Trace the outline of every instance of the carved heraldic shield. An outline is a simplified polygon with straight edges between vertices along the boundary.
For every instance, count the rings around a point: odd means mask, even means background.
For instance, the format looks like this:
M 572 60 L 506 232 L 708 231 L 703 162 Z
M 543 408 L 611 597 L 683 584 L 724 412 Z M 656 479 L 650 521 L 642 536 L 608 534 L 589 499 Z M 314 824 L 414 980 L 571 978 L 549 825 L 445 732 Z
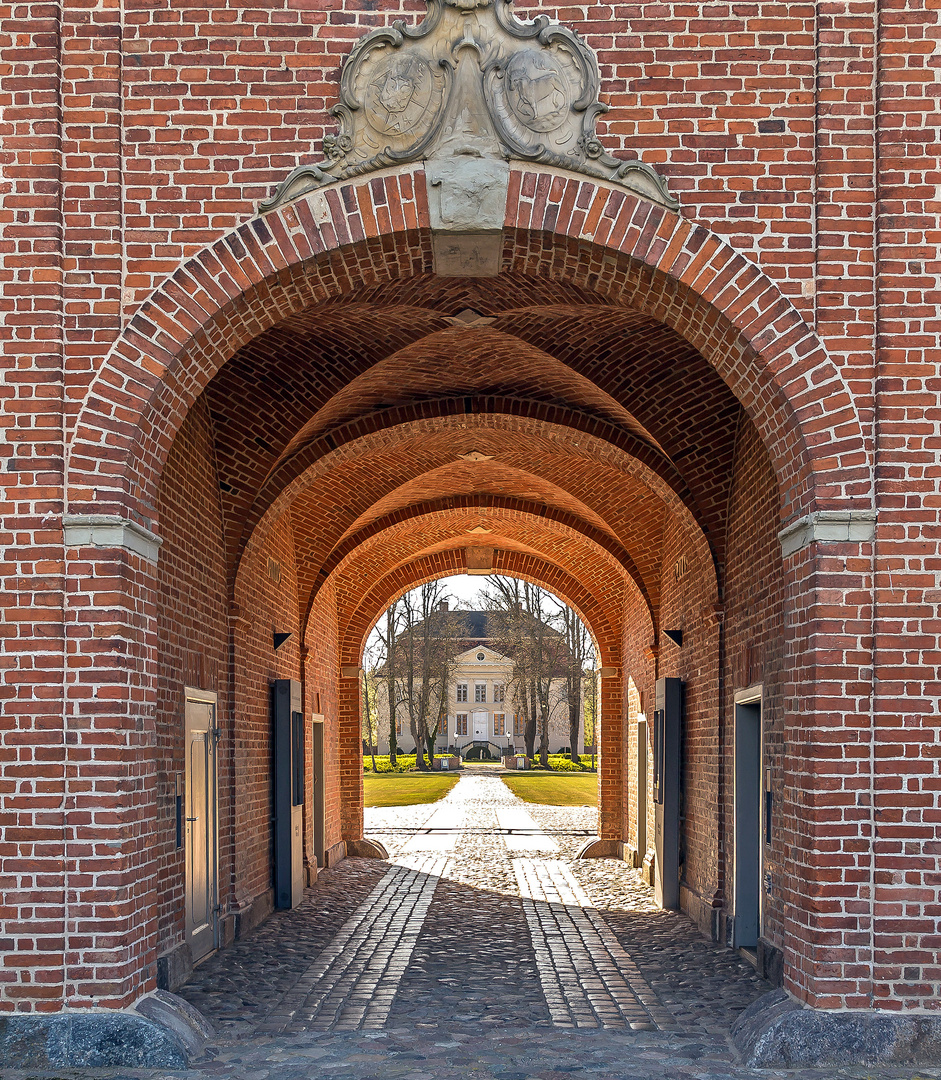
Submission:
M 295 169 L 260 208 L 263 213 L 318 187 L 391 166 L 419 161 L 438 162 L 447 176 L 449 159 L 538 162 L 622 185 L 639 196 L 671 208 L 678 206 L 662 178 L 644 161 L 616 159 L 604 150 L 595 133 L 597 117 L 608 108 L 598 100 L 600 81 L 597 57 L 576 33 L 541 16 L 530 23 L 519 22 L 510 10 L 511 0 L 427 0 L 428 14 L 418 26 L 408 27 L 401 21 L 367 34 L 353 49 L 342 71 L 339 102 L 332 110 L 340 131 L 324 139 L 324 160 Z

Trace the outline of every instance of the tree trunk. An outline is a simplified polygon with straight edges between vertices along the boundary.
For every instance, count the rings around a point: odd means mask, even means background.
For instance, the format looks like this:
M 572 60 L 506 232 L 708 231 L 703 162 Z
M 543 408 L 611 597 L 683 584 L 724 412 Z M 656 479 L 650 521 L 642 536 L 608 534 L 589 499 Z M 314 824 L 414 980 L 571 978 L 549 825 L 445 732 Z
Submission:
M 578 698 L 573 702 L 570 694 L 569 707 L 570 751 L 570 759 L 575 763 L 580 763 L 580 752 L 578 746 L 580 702 Z
M 525 740 L 527 757 L 531 760 L 535 757 L 535 744 L 537 731 L 536 708 L 534 698 L 529 702 L 529 714 L 526 721 L 524 738 Z
M 423 740 L 421 732 L 420 733 L 416 725 L 412 725 L 412 733 L 415 743 L 416 768 L 421 771 L 428 771 L 425 761 Z

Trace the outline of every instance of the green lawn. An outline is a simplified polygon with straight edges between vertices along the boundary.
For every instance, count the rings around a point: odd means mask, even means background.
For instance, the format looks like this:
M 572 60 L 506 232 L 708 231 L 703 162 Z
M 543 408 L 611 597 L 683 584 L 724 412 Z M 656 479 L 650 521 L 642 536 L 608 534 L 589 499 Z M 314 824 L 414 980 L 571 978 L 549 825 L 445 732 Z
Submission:
M 577 774 L 569 773 L 560 775 L 543 772 L 508 772 L 502 776 L 503 781 L 514 794 L 526 802 L 548 805 L 567 806 L 598 806 L 598 774 Z
M 460 775 L 447 773 L 416 773 L 366 774 L 364 778 L 364 798 L 366 807 L 384 807 L 432 803 L 444 797 L 458 781 Z

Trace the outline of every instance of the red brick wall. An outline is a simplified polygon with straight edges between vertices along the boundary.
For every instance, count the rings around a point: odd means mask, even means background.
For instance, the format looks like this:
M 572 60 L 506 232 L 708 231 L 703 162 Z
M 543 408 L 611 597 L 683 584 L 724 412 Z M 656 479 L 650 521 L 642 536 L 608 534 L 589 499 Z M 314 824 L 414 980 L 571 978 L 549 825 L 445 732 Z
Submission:
M 275 678 L 300 678 L 299 620 L 292 538 L 289 520 L 280 520 L 242 564 L 235 592 L 237 600 L 229 602 L 218 481 L 214 462 L 212 421 L 202 398 L 191 411 L 172 448 L 162 478 L 159 508 L 163 539 L 159 567 L 160 596 L 158 620 L 160 671 L 157 687 L 158 799 L 155 845 L 158 860 L 159 950 L 167 953 L 183 940 L 183 852 L 175 849 L 173 802 L 175 774 L 183 771 L 184 688 L 188 686 L 218 692 L 221 737 L 217 761 L 219 814 L 219 895 L 224 919 L 266 894 L 271 884 L 271 823 L 269 684 Z M 275 653 L 273 638 L 274 629 L 294 635 Z M 271 579 L 269 559 L 278 564 L 280 581 Z
M 701 925 L 708 929 L 708 919 L 718 887 L 719 821 L 719 744 L 720 716 L 718 655 L 719 625 L 714 613 L 717 600 L 715 572 L 710 555 L 703 542 L 670 517 L 664 527 L 658 666 L 657 677 L 677 677 L 684 681 L 684 725 L 681 744 L 680 875 L 684 906 Z M 678 647 L 665 635 L 667 630 L 682 630 L 682 646 Z
M 228 606 L 218 482 L 213 457 L 212 424 L 202 398 L 190 412 L 174 444 L 163 473 L 158 506 L 163 540 L 158 567 L 159 592 L 157 621 L 159 666 L 156 721 L 158 770 L 156 834 L 154 840 L 157 865 L 159 951 L 167 952 L 184 940 L 184 850 L 175 848 L 175 783 L 184 776 L 185 687 L 217 692 L 219 726 L 228 736 L 231 731 L 231 708 L 229 694 Z M 232 816 L 231 790 L 226 778 L 227 741 L 220 743 L 219 808 L 220 834 L 230 835 Z M 229 857 L 220 858 L 220 881 L 227 880 Z
M 636 721 L 638 712 L 646 711 L 652 726 L 654 685 L 656 677 L 655 660 L 656 641 L 649 610 L 638 594 L 630 592 L 625 606 L 622 666 L 626 688 L 625 709 L 627 743 L 623 781 L 623 809 L 622 838 L 635 846 L 637 841 L 636 815 L 638 795 L 637 790 L 637 740 Z M 654 813 L 652 797 L 652 773 L 648 773 L 648 815 L 647 848 L 652 849 L 654 844 Z M 631 681 L 636 689 L 637 700 L 632 702 Z
M 0 409 L 6 599 L 0 609 L 3 810 L 15 814 L 23 842 L 0 849 L 0 876 L 10 907 L 0 931 L 21 946 L 0 969 L 0 1009 L 128 1001 L 149 984 L 158 875 L 174 863 L 165 843 L 166 778 L 138 752 L 158 736 L 171 764 L 172 650 L 187 627 L 171 611 L 171 589 L 204 580 L 186 564 L 184 493 L 223 482 L 227 595 L 242 608 L 229 663 L 227 809 L 237 794 L 240 815 L 227 840 L 234 904 L 265 890 L 267 680 L 300 675 L 300 619 L 322 560 L 355 525 L 363 569 L 378 563 L 361 501 L 375 487 L 388 520 L 418 502 L 469 494 L 453 476 L 398 491 L 453 450 L 457 425 L 505 453 L 546 433 L 539 482 L 515 493 L 535 503 L 572 484 L 552 509 L 614 536 L 607 553 L 579 578 L 578 549 L 546 526 L 539 542 L 569 560 L 567 583 L 606 624 L 604 648 L 653 685 L 636 619 L 621 638 L 622 595 L 597 599 L 608 554 L 629 555 L 664 628 L 681 618 L 690 644 L 659 646 L 659 674 L 681 674 L 690 684 L 685 876 L 698 894 L 728 888 L 726 775 L 729 694 L 760 667 L 780 758 L 780 832 L 792 860 L 770 923 L 790 952 L 789 988 L 819 1004 L 936 1007 L 937 812 L 939 605 L 937 434 L 937 12 L 897 1 L 838 9 L 790 6 L 684 9 L 601 4 L 538 8 L 577 27 L 601 58 L 605 145 L 659 165 L 683 204 L 678 218 L 549 174 L 515 170 L 506 233 L 507 274 L 482 293 L 429 275 L 423 177 L 409 174 L 331 196 L 332 225 L 323 232 L 299 208 L 248 226 L 256 205 L 293 166 L 316 155 L 337 91 L 340 62 L 366 28 L 421 16 L 422 3 L 262 5 L 234 13 L 219 1 L 196 8 L 138 0 L 122 9 L 22 7 L 3 15 L 0 54 L 4 186 L 0 194 Z M 434 386 L 454 391 L 462 409 L 415 400 L 427 352 L 368 380 L 379 325 L 315 304 L 357 291 L 366 304 L 425 311 L 457 305 L 589 305 L 592 315 L 542 328 L 530 313 L 503 328 L 518 337 L 513 364 L 569 403 L 520 401 L 517 385 L 452 385 L 459 365 L 436 367 Z M 380 477 L 379 454 L 311 484 L 304 520 L 329 500 L 334 535 L 304 533 L 302 580 L 297 579 L 287 516 L 264 541 L 283 567 L 280 587 L 266 580 L 268 550 L 245 548 L 264 513 L 286 514 L 307 470 L 367 436 L 412 446 Z M 332 689 L 328 670 L 361 640 L 364 592 L 352 557 L 315 602 L 307 667 L 339 717 L 355 696 Z M 63 784 L 67 834 L 112 868 L 82 894 L 102 920 L 100 933 L 63 935 L 58 906 L 35 907 L 55 886 L 33 870 L 35 857 L 61 861 Z M 59 515 L 63 509 L 129 515 L 167 536 L 160 570 L 125 552 L 72 549 L 64 582 Z M 776 564 L 776 526 L 811 509 L 870 505 L 874 477 L 880 520 L 877 545 L 823 543 Z M 706 594 L 670 581 L 681 538 L 681 499 L 725 567 L 723 643 Z M 584 449 L 594 435 L 645 464 L 624 500 L 615 458 L 578 471 L 559 430 Z M 350 377 L 374 409 L 393 384 L 404 391 L 389 409 L 358 415 L 348 394 L 330 415 L 345 423 L 335 439 L 310 420 Z M 417 555 L 400 545 L 388 593 L 460 560 L 446 545 Z M 648 446 L 611 438 L 611 402 L 647 413 Z M 222 582 L 217 529 L 207 549 L 204 633 L 219 618 Z M 187 412 L 221 367 L 207 397 L 217 423 L 212 466 L 201 404 L 170 452 Z M 506 553 L 539 579 L 552 562 L 514 537 Z M 123 821 L 79 823 L 115 794 L 124 784 Z M 410 233 L 378 240 L 389 216 L 372 203 L 397 201 Z M 291 621 L 295 637 L 275 656 L 267 641 L 275 620 Z M 741 403 L 759 429 L 777 484 L 745 423 L 733 441 Z M 753 610 L 781 595 L 786 618 L 757 626 Z M 436 327 L 398 311 L 395 340 Z M 205 679 L 223 652 L 215 635 L 202 649 Z M 503 419 L 523 412 L 534 424 L 515 439 Z M 171 874 L 160 918 L 172 941 Z M 565 379 L 536 355 L 557 348 Z M 296 436 L 295 455 L 269 476 L 272 463 Z M 127 902 L 108 914 L 106 896 L 127 888 Z M 154 582 L 168 591 L 159 616 Z M 488 495 L 509 481 L 493 472 Z M 672 358 L 666 376 L 650 357 Z
M 283 516 L 272 525 L 261 542 L 249 552 L 240 565 L 234 593 L 238 617 L 235 623 L 233 657 L 234 709 L 229 793 L 235 809 L 232 827 L 226 839 L 232 878 L 230 903 L 239 910 L 267 892 L 272 885 L 272 822 L 270 684 L 274 679 L 301 679 L 301 639 L 293 539 L 289 517 Z M 275 652 L 273 632 L 290 633 L 291 637 Z M 280 580 L 274 580 L 269 570 L 269 560 L 277 565 Z
M 318 593 L 307 616 L 305 640 L 306 658 L 304 662 L 305 684 L 305 711 L 307 715 L 318 712 L 324 716 L 324 752 L 327 781 L 325 787 L 325 842 L 328 849 L 343 840 L 340 817 L 339 699 L 338 692 L 340 666 L 338 640 L 337 602 L 334 584 L 329 580 Z M 312 864 L 316 862 L 313 853 L 313 822 L 308 818 L 306 855 Z
M 744 421 L 739 431 L 730 500 L 722 626 L 723 670 L 721 753 L 722 796 L 720 810 L 726 825 L 721 839 L 720 886 L 731 911 L 734 864 L 733 821 L 735 692 L 761 683 L 765 766 L 772 769 L 773 827 L 772 844 L 766 851 L 766 871 L 772 875 L 772 894 L 764 897 L 764 936 L 779 948 L 786 940 L 785 914 L 797 871 L 789 853 L 800 841 L 801 825 L 791 817 L 795 791 L 785 792 L 789 716 L 784 698 L 785 646 L 785 578 L 778 532 L 779 524 L 777 484 L 755 427 Z
M 0 849 L 0 937 L 7 943 L 0 971 L 0 1011 L 57 1009 L 66 992 L 61 874 L 49 869 L 62 859 L 66 717 L 61 694 L 66 613 L 64 609 L 64 560 L 60 519 L 63 459 L 59 416 L 64 398 L 61 203 L 57 115 L 60 68 L 56 8 L 39 3 L 6 10 L 0 42 L 0 113 L 2 188 L 0 195 L 0 496 L 4 510 L 0 538 L 4 582 L 0 602 L 0 819 L 4 824 Z

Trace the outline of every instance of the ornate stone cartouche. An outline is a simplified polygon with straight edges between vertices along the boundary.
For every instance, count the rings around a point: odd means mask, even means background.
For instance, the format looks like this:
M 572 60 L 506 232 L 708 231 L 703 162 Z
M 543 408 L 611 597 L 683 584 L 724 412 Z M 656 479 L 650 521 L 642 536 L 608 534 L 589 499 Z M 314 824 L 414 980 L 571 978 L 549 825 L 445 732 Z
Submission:
M 369 33 L 355 45 L 342 70 L 339 103 L 331 110 L 340 130 L 324 139 L 324 160 L 295 169 L 259 209 L 266 212 L 317 187 L 391 166 L 422 160 L 441 163 L 451 158 L 535 162 L 577 172 L 618 184 L 645 198 L 673 209 L 678 205 L 661 176 L 641 160 L 619 160 L 607 153 L 595 134 L 597 117 L 608 108 L 598 100 L 600 79 L 597 57 L 574 32 L 542 16 L 523 24 L 510 11 L 511 0 L 427 0 L 428 12 L 421 24 L 410 28 L 401 21 Z

